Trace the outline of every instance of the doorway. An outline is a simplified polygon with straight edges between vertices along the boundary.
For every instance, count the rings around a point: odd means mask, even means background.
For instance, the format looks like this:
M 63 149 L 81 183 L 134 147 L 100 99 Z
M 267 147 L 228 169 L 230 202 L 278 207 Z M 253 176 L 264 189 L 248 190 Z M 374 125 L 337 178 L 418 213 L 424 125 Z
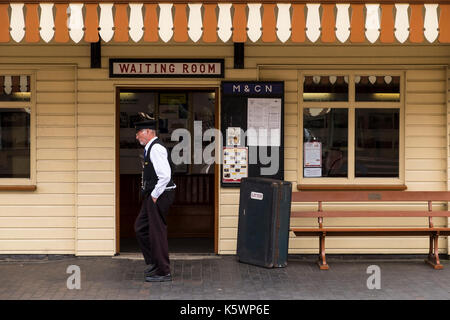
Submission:
M 168 150 L 169 154 L 179 142 L 171 140 L 173 131 L 180 128 L 186 129 L 190 132 L 191 146 L 194 147 L 194 125 L 198 130 L 200 124 L 202 133 L 209 129 L 216 128 L 217 123 L 217 89 L 155 89 L 117 88 L 117 119 L 116 157 L 117 161 L 116 188 L 117 200 L 116 198 L 117 252 L 140 252 L 134 230 L 134 223 L 139 212 L 142 200 L 140 192 L 143 147 L 135 140 L 135 123 L 142 120 L 143 113 L 157 120 L 157 136 L 161 140 Z M 168 229 L 169 253 L 217 253 L 217 212 L 216 203 L 218 190 L 216 181 L 217 175 L 217 165 L 207 165 L 204 159 L 194 162 L 192 153 L 190 163 L 174 164 L 173 180 L 177 187 L 175 201 L 170 209 L 167 222 Z M 202 150 L 211 142 L 203 142 Z

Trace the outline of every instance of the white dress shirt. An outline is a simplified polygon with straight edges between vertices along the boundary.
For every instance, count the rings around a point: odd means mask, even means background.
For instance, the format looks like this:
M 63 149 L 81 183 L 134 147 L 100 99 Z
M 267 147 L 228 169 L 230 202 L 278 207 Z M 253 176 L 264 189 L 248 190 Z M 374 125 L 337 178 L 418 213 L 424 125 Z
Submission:
M 166 188 L 171 178 L 171 168 L 168 159 L 167 149 L 159 144 L 155 144 L 152 148 L 150 154 L 150 160 L 154 167 L 158 180 L 157 184 L 151 194 L 152 198 L 157 198 L 167 189 L 174 189 L 176 186 Z M 146 144 L 145 149 L 145 155 L 147 155 L 148 150 L 151 144 L 157 137 L 155 137 Z

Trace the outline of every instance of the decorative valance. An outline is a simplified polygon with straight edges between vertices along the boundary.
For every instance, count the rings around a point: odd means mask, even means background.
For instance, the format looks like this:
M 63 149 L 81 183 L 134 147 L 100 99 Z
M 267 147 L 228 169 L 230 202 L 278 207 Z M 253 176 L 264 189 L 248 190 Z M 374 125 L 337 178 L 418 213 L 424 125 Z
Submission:
M 102 2 L 68 3 L 58 2 L 54 3 L 20 3 L 14 2 L 0 4 L 0 42 L 19 43 L 26 42 L 30 43 L 49 42 L 63 43 L 96 42 L 100 40 L 107 42 L 196 42 L 213 43 L 217 42 L 310 43 L 395 43 L 399 44 L 412 43 L 450 43 L 450 4 L 433 2 L 428 4 L 409 3 L 372 3 L 352 2 L 347 4 L 326 2 L 322 3 L 266 3 L 244 2 L 232 3 L 212 3 L 208 0 L 203 3 L 144 3 L 129 2 L 107 3 Z

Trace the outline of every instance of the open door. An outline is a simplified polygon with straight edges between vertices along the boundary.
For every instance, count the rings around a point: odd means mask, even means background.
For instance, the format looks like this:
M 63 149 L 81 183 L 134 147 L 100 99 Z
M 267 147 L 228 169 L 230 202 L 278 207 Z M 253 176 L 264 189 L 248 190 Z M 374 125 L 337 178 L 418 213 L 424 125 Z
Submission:
M 142 148 L 136 140 L 135 135 L 134 123 L 141 120 L 137 112 L 144 112 L 155 118 L 158 122 L 157 135 L 163 142 L 170 153 L 178 141 L 171 141 L 172 132 L 176 129 L 185 128 L 191 133 L 191 146 L 194 146 L 194 125 L 201 126 L 202 133 L 211 128 L 215 128 L 217 111 L 216 90 L 196 89 L 192 90 L 184 89 L 135 89 L 121 88 L 118 93 L 118 164 L 117 182 L 118 186 L 118 205 L 117 234 L 120 248 L 119 252 L 140 252 L 134 230 L 134 223 L 140 209 L 142 199 L 140 195 Z M 213 253 L 217 250 L 216 229 L 216 172 L 214 165 L 209 165 L 203 162 L 194 164 L 192 154 L 191 163 L 187 164 L 176 165 L 173 180 L 177 186 L 175 201 L 169 212 L 168 221 L 169 253 Z M 203 148 L 211 142 L 203 142 Z

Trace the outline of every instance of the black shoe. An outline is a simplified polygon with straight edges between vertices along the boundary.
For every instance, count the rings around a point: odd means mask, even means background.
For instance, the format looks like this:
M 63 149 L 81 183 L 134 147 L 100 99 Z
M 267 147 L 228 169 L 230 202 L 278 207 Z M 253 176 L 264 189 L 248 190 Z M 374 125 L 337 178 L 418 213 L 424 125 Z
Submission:
M 171 273 L 166 275 L 160 275 L 146 276 L 145 279 L 146 282 L 161 282 L 172 281 Z
M 156 274 L 157 269 L 156 265 L 152 264 L 149 264 L 147 268 L 144 270 L 144 274 L 146 277 L 150 277 Z

